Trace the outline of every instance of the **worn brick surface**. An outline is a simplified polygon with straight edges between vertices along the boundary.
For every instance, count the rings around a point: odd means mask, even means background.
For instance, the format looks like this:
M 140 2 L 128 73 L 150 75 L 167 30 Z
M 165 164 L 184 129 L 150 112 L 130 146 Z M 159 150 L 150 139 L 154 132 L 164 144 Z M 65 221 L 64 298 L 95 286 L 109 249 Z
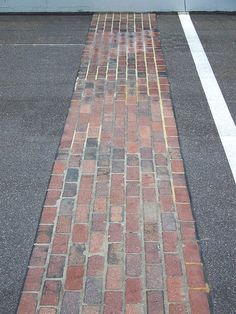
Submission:
M 98 313 L 154 314 L 169 313 L 209 313 L 207 298 L 207 288 L 195 233 L 195 229 L 179 146 L 166 69 L 161 49 L 155 14 L 111 14 L 94 14 L 88 35 L 87 43 L 84 50 L 67 120 L 54 166 L 30 263 L 17 314 L 36 313 Z

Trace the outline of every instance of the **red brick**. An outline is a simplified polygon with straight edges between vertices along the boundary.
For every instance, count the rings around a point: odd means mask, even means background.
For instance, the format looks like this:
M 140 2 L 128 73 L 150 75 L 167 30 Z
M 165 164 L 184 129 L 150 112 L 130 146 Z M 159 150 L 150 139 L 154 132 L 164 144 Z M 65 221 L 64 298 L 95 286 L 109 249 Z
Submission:
M 139 183 L 135 181 L 131 181 L 133 182 L 127 182 L 127 194 L 128 198 L 130 196 L 139 196 L 139 192 L 140 188 Z
M 143 305 L 139 304 L 127 304 L 125 309 L 125 313 L 128 314 L 143 314 L 144 312 Z
M 36 313 L 37 299 L 37 294 L 31 293 L 22 293 L 19 305 L 17 312 L 17 314 L 34 314 Z
M 171 302 L 182 302 L 185 300 L 184 283 L 182 277 L 178 277 L 177 276 L 173 277 L 167 277 L 167 283 L 168 301 Z
M 44 268 L 29 268 L 27 274 L 24 286 L 24 291 L 39 291 L 41 286 L 42 279 L 44 271 Z
M 176 204 L 177 212 L 178 212 L 179 220 L 186 221 L 194 221 L 192 214 L 192 212 L 190 204 L 184 203 L 186 204 L 178 204 L 180 203 Z
M 127 180 L 131 180 L 138 181 L 139 179 L 139 167 L 128 167 L 127 170 Z
M 107 270 L 106 281 L 106 289 L 113 290 L 118 290 L 122 289 L 122 277 L 123 279 L 122 270 L 122 266 L 118 265 L 113 265 L 115 266 L 108 266 Z
M 191 306 L 192 314 L 208 314 L 210 313 L 207 296 L 206 292 L 194 290 L 190 290 L 189 294 L 190 302 Z
M 185 178 L 185 175 L 182 173 L 183 174 L 179 173 L 173 173 L 173 182 L 175 187 L 185 187 L 187 186 Z
M 47 189 L 53 189 L 58 190 L 62 189 L 64 176 L 60 175 L 52 175 L 50 179 L 49 188 Z
M 126 212 L 129 214 L 139 214 L 140 208 L 140 199 L 135 197 L 128 197 L 127 200 L 126 208 Z
M 83 282 L 84 270 L 83 266 L 68 266 L 66 275 L 65 288 L 65 289 L 70 290 L 79 290 L 83 288 Z
M 104 234 L 101 232 L 93 232 L 95 233 L 91 233 L 90 242 L 89 246 L 90 250 L 88 250 L 92 253 L 99 253 L 103 252 L 104 238 Z
M 182 239 L 186 241 L 192 241 L 196 240 L 195 226 L 194 223 L 190 222 L 181 222 L 181 229 Z
M 137 277 L 141 276 L 142 270 L 142 256 L 139 254 L 127 254 L 126 257 L 126 275 L 129 277 Z
M 127 143 L 127 149 L 128 153 L 133 154 L 133 153 L 137 153 L 139 149 L 139 145 L 135 143 Z
M 142 183 L 143 187 L 148 188 L 156 187 L 155 186 L 155 178 L 153 173 L 143 173 L 142 176 Z
M 94 256 L 90 256 L 88 259 L 88 264 L 87 275 L 90 276 L 101 276 L 103 275 L 104 267 L 104 258 L 103 256 L 95 255 Z
M 46 197 L 46 199 L 44 205 L 47 206 L 53 206 L 57 205 L 58 200 L 60 199 L 61 191 L 57 190 L 48 190 Z
M 145 259 L 147 264 L 153 264 L 160 263 L 160 255 L 159 251 L 158 244 L 157 242 L 145 242 Z
M 174 205 L 172 195 L 161 195 L 159 196 L 160 200 L 160 204 L 161 210 L 163 212 L 170 212 L 174 211 Z
M 201 260 L 199 250 L 198 244 L 193 242 L 186 242 L 183 247 L 184 259 L 186 263 L 200 263 Z
M 145 223 L 144 226 L 144 240 L 147 241 L 157 241 L 159 240 L 158 227 L 157 223 Z
M 60 295 L 61 287 L 61 281 L 50 280 L 46 280 L 44 284 L 41 300 L 40 304 L 43 305 L 50 305 L 55 306 L 58 304 Z
M 51 238 L 53 229 L 53 225 L 39 225 L 37 236 L 36 243 L 49 243 L 51 242 Z
M 68 235 L 64 234 L 55 234 L 52 246 L 52 253 L 55 254 L 66 254 L 67 252 L 69 238 Z
M 118 206 L 112 206 L 111 208 L 110 221 L 113 222 L 122 222 L 123 220 L 123 208 Z
M 96 165 L 96 161 L 94 160 L 84 160 L 82 166 L 82 172 L 85 173 L 92 173 L 92 175 L 95 171 Z
M 185 304 L 170 304 L 169 307 L 169 314 L 186 314 L 187 312 L 187 308 Z
M 59 216 L 58 219 L 56 230 L 56 232 L 61 233 L 68 233 L 70 232 L 71 224 L 72 217 L 68 215 L 66 216 Z
M 135 233 L 130 233 L 126 234 L 126 252 L 129 253 L 140 253 L 142 249 L 141 248 L 141 244 L 140 237 Z
M 116 291 L 106 291 L 104 297 L 105 309 L 104 313 L 108 314 L 115 313 L 113 314 L 120 313 L 121 313 L 122 309 L 122 292 Z
M 177 187 L 176 186 L 175 191 L 176 202 L 183 203 L 188 203 L 190 202 L 189 198 L 189 194 L 188 193 L 187 188 L 183 187 Z
M 88 239 L 88 225 L 86 224 L 75 224 L 73 227 L 72 237 L 72 241 L 76 243 L 86 243 Z
M 133 214 L 126 214 L 126 231 L 129 232 L 139 232 L 140 228 L 139 219 L 139 215 Z
M 62 278 L 63 276 L 64 267 L 65 263 L 65 257 L 63 256 L 52 255 L 50 258 L 50 259 L 47 272 L 47 277 L 50 278 Z
M 160 264 L 155 264 L 151 265 L 146 265 L 146 283 L 147 289 L 161 289 L 162 287 L 162 274 Z
M 106 212 L 106 207 L 107 201 L 106 197 L 100 197 L 95 199 L 94 210 L 97 212 L 103 213 Z
M 204 288 L 205 286 L 205 284 L 203 270 L 202 264 L 186 264 L 187 279 L 189 287 L 192 288 Z
M 89 217 L 89 210 L 90 212 L 89 206 L 85 205 L 80 205 L 82 206 L 77 206 L 76 213 L 76 223 L 88 223 Z
M 165 254 L 165 268 L 167 276 L 181 276 L 182 274 L 181 260 L 177 254 Z
M 83 190 L 91 190 L 93 185 L 94 177 L 93 175 L 82 175 L 80 181 L 80 189 Z
M 164 312 L 164 297 L 161 291 L 148 291 L 147 294 L 147 302 L 148 314 L 163 314 Z
M 181 160 L 172 160 L 171 163 L 171 167 L 173 172 L 176 173 L 184 173 L 183 161 Z
M 109 242 L 117 242 L 122 241 L 123 235 L 123 229 L 122 225 L 117 223 L 114 223 L 109 225 L 108 235 L 109 239 L 108 237 Z
M 141 303 L 142 301 L 142 286 L 141 279 L 134 279 L 128 278 L 126 281 L 125 297 L 127 305 L 128 304 L 134 304 Z
M 142 190 L 143 196 L 143 201 L 146 202 L 156 202 L 156 193 L 154 188 L 145 188 Z
M 62 175 L 64 172 L 66 166 L 66 162 L 65 161 L 57 160 L 56 160 L 54 164 L 53 170 L 53 174 L 56 175 L 56 174 L 58 175 Z
M 35 245 L 33 249 L 32 255 L 30 261 L 30 266 L 44 266 L 46 261 L 48 249 L 48 246 L 41 246 Z
M 106 216 L 105 214 L 95 213 L 94 215 L 93 213 L 92 222 L 92 231 L 100 231 L 104 232 L 105 231 L 106 223 Z
M 57 312 L 58 311 L 54 308 L 48 307 L 41 307 L 39 311 L 39 314 L 56 314 Z
M 57 208 L 55 207 L 44 207 L 43 209 L 40 223 L 43 224 L 53 224 L 55 219 L 56 215 Z
M 80 189 L 79 192 L 77 201 L 78 203 L 78 205 L 84 205 L 88 206 L 90 204 L 91 200 L 92 191 L 90 190 L 84 190 Z

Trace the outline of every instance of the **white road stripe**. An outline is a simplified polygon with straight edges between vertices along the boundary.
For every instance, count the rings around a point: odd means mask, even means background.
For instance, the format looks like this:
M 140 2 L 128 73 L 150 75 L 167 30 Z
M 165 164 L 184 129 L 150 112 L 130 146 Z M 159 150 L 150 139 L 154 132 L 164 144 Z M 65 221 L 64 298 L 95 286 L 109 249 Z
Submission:
M 187 13 L 179 13 L 179 18 L 183 28 L 197 71 L 203 88 L 215 123 L 223 146 L 234 178 L 236 184 L 236 127 L 219 86 L 212 69 L 193 24 L 190 15 Z

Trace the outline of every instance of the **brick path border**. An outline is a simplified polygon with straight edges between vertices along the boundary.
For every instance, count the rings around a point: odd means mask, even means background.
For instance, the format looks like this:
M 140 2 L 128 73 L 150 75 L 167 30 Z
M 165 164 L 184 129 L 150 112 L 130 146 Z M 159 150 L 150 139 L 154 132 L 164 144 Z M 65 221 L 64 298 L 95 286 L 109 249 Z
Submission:
M 76 84 L 57 157 L 55 161 L 39 226 L 17 314 L 38 313 L 129 313 L 188 313 L 205 314 L 209 313 L 207 294 L 208 287 L 205 281 L 186 182 L 171 99 L 165 63 L 161 49 L 155 14 L 95 14 L 93 17 Z

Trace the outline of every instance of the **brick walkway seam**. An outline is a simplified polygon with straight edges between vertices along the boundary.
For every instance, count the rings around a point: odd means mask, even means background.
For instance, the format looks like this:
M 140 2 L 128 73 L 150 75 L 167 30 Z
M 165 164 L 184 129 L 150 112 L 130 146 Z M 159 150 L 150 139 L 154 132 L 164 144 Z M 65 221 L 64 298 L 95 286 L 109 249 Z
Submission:
M 207 300 L 208 287 L 205 281 L 185 177 L 171 100 L 168 80 L 157 27 L 157 18 L 155 14 L 125 14 L 94 14 L 88 35 L 87 43 L 82 56 L 81 64 L 64 131 L 53 170 L 27 274 L 18 309 L 18 314 L 50 314 L 54 313 L 69 314 L 81 313 L 86 314 L 100 313 L 113 314 L 140 314 L 183 313 L 206 314 L 210 313 Z

